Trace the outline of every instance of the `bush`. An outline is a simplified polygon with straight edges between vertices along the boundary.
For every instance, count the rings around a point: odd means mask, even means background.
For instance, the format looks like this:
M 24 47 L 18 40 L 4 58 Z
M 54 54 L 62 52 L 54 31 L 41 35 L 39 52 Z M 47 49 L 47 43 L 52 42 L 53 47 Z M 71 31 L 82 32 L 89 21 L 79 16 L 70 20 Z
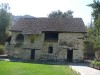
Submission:
M 100 66 L 100 62 L 96 62 L 96 66 Z
M 4 54 L 4 46 L 0 45 L 0 54 Z
M 96 69 L 100 70 L 100 62 L 96 61 L 92 61 L 90 65 L 91 67 Z

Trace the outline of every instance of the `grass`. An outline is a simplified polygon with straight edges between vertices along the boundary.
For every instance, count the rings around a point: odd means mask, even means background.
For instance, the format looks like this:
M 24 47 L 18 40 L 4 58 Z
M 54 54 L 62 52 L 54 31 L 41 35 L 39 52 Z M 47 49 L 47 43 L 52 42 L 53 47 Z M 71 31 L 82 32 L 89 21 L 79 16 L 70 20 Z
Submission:
M 41 64 L 29 63 L 15 62 L 0 61 L 0 75 L 76 75 L 78 74 L 74 74 L 76 73 L 70 69 L 67 65 L 53 65 Z

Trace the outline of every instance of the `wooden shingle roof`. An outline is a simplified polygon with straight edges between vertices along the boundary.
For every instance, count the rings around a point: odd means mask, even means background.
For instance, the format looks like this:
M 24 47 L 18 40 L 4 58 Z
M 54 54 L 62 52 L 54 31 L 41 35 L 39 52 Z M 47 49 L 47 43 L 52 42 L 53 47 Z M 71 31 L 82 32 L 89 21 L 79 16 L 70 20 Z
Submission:
M 15 25 L 12 26 L 10 30 L 13 31 L 21 31 L 23 35 L 24 34 L 39 34 L 44 31 L 50 31 L 65 32 L 86 32 L 86 28 L 82 19 L 80 18 L 22 18 L 18 20 L 15 24 Z

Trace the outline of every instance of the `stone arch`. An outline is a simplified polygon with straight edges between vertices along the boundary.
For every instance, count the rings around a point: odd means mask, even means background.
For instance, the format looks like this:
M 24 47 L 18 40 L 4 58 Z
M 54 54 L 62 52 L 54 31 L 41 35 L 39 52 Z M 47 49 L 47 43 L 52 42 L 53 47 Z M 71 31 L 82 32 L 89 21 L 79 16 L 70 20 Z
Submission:
M 24 42 L 24 36 L 22 34 L 18 34 L 16 37 L 16 40 L 14 41 L 19 42 Z

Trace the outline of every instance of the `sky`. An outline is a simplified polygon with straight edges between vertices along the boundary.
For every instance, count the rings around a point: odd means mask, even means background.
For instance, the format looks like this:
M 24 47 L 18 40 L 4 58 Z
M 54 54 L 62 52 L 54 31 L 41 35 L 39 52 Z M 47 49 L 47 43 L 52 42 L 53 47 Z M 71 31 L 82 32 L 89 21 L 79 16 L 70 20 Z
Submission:
M 47 17 L 49 13 L 53 12 L 51 11 L 61 10 L 62 12 L 66 12 L 68 10 L 72 10 L 74 12 L 73 15 L 74 17 L 78 18 L 82 18 L 85 24 L 86 25 L 90 23 L 91 19 L 91 14 L 92 10 L 90 6 L 89 8 L 87 5 L 93 3 L 93 0 L 0 0 L 0 4 L 3 3 L 9 3 L 10 9 L 10 11 L 12 14 L 17 16 L 18 15 L 30 15 L 36 17 Z

